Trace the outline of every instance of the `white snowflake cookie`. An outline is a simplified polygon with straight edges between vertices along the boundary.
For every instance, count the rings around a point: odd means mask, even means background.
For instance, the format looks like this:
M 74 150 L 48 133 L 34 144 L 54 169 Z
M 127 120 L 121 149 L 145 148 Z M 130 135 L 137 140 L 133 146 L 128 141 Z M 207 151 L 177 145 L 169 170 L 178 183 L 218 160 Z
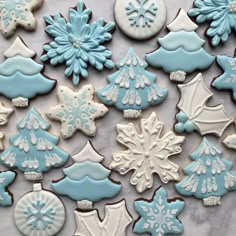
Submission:
M 124 33 L 131 38 L 140 40 L 144 40 L 152 37 L 160 31 L 164 25 L 166 20 L 166 8 L 165 4 L 163 0 L 116 0 L 114 12 L 116 21 L 118 25 L 122 31 Z

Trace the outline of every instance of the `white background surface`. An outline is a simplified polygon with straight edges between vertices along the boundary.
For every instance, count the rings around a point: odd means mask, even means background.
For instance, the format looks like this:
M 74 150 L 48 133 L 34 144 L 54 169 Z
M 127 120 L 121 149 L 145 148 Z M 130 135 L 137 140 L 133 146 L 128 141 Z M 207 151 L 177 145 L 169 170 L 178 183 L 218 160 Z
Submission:
M 193 198 L 185 198 L 186 202 L 185 210 L 179 215 L 179 219 L 183 222 L 185 230 L 183 236 L 234 236 L 236 231 L 236 192 L 231 192 L 222 198 L 222 206 L 210 208 L 203 207 L 201 201 Z M 30 48 L 38 53 L 36 59 L 39 63 L 39 56 L 42 52 L 42 44 L 51 40 L 44 32 L 45 25 L 43 19 L 43 14 L 53 14 L 57 12 L 61 13 L 67 18 L 68 8 L 76 5 L 77 0 L 46 0 L 41 9 L 36 12 L 36 16 L 38 20 L 38 29 L 34 32 L 26 32 L 22 30 L 18 30 L 16 34 L 8 40 L 0 36 L 0 62 L 4 62 L 3 52 L 10 47 L 17 34 L 21 36 L 25 42 Z M 116 143 L 116 131 L 115 127 L 117 123 L 128 123 L 128 121 L 123 119 L 123 114 L 112 107 L 109 113 L 103 118 L 97 121 L 98 131 L 96 137 L 92 139 L 93 144 L 97 150 L 105 156 L 104 164 L 108 166 L 110 164 L 113 152 L 120 150 L 124 148 Z M 168 75 L 159 70 L 155 70 L 149 67 L 148 70 L 157 74 L 159 85 L 168 89 L 169 93 L 167 98 L 163 104 L 149 109 L 143 113 L 143 117 L 146 117 L 153 111 L 157 112 L 158 116 L 164 123 L 164 132 L 172 128 L 175 121 L 176 105 L 179 99 L 179 94 L 175 84 L 169 82 Z M 155 189 L 161 185 L 159 178 L 155 177 L 154 187 L 143 194 L 137 194 L 135 188 L 129 184 L 130 173 L 123 177 L 117 173 L 112 173 L 111 177 L 117 181 L 121 181 L 123 186 L 121 193 L 115 198 L 99 202 L 94 206 L 99 209 L 101 218 L 104 218 L 104 203 L 108 203 L 116 202 L 123 198 L 127 201 L 128 208 L 134 219 L 138 217 L 133 207 L 133 201 L 138 198 L 151 198 Z M 125 36 L 117 29 L 114 34 L 113 41 L 107 45 L 113 52 L 113 59 L 115 62 L 123 57 L 128 48 L 132 46 L 141 58 L 144 58 L 145 54 L 156 49 L 158 44 L 156 42 L 157 36 L 150 40 L 142 42 L 138 42 L 129 39 Z M 113 8 L 115 0 L 85 0 L 87 7 L 91 8 L 93 12 L 93 20 L 103 16 L 107 22 L 113 20 Z M 0 209 L 0 236 L 16 236 L 20 235 L 15 226 L 13 220 L 13 214 L 14 206 Z M 199 134 L 195 133 L 187 136 L 183 148 L 183 152 L 179 155 L 170 159 L 183 167 L 190 163 L 189 154 L 193 152 L 200 142 L 201 138 Z M 61 236 L 73 235 L 76 228 L 73 211 L 76 207 L 76 203 L 68 198 L 62 197 L 66 210 L 67 217 L 65 226 L 59 234 Z M 71 139 L 66 141 L 60 138 L 59 146 L 72 154 L 79 152 L 89 138 L 79 132 Z M 165 0 L 168 10 L 167 23 L 171 22 L 176 15 L 179 8 L 184 8 L 186 11 L 192 7 L 192 0 Z M 31 106 L 35 106 L 47 121 L 44 113 L 51 105 L 57 104 L 56 89 L 50 95 L 38 97 L 31 102 Z M 10 188 L 14 195 L 15 202 L 23 195 L 32 190 L 32 183 L 25 181 L 22 173 L 18 173 L 17 179 Z M 1 129 L 6 133 L 5 147 L 9 146 L 8 138 L 18 132 L 16 128 L 16 123 L 22 119 L 28 109 L 17 109 L 14 114 L 10 119 L 8 126 Z M 235 117 L 235 106 L 232 102 L 228 92 L 219 92 L 213 89 L 214 95 L 208 104 L 215 105 L 222 103 L 226 106 L 228 112 Z M 97 90 L 107 84 L 106 77 L 113 71 L 105 70 L 102 74 L 90 68 L 89 71 L 89 77 L 87 81 L 83 80 L 80 86 L 87 83 L 92 83 Z M 64 65 L 54 68 L 47 64 L 45 74 L 57 80 L 59 85 L 66 85 L 73 87 L 71 82 L 64 77 Z M 235 46 L 235 37 L 233 33 L 225 46 L 219 46 L 214 50 L 210 48 L 207 42 L 204 48 L 213 55 L 222 54 L 233 55 Z M 45 189 L 51 189 L 50 184 L 52 180 L 57 180 L 63 176 L 61 169 L 55 169 L 44 175 L 43 185 Z M 219 147 L 225 150 L 224 154 L 224 158 L 233 162 L 234 166 L 233 170 L 236 170 L 235 152 L 226 149 L 221 145 L 222 138 L 218 139 L 209 135 L 209 139 Z M 206 84 L 210 86 L 212 79 L 221 73 L 221 70 L 214 64 L 209 70 L 203 73 Z M 174 189 L 172 182 L 164 186 L 168 192 L 170 198 L 179 196 Z M 56 122 L 52 122 L 48 120 L 52 125 L 50 131 L 54 134 L 59 135 L 60 124 Z M 225 132 L 223 136 L 236 132 L 233 124 Z M 207 25 L 201 25 L 197 32 L 202 37 Z M 131 225 L 128 229 L 127 236 L 134 235 Z M 10 105 L 10 101 L 1 96 L 0 100 Z M 164 35 L 168 32 L 165 27 L 158 36 Z M 187 77 L 188 80 L 193 77 L 196 73 Z M 0 170 L 5 170 L 5 167 L 0 166 Z M 69 161 L 66 166 L 70 165 L 73 162 Z M 140 122 L 135 122 L 138 126 Z

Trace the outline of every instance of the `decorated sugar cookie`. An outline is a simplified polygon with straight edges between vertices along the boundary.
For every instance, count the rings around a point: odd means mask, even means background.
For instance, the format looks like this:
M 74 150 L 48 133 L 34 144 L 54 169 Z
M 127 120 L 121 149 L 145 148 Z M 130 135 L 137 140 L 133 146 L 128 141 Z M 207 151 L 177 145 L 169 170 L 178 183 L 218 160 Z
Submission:
M 215 78 L 212 84 L 213 87 L 219 90 L 228 90 L 232 91 L 232 95 L 233 101 L 235 101 L 236 103 L 236 58 L 234 58 L 230 57 L 222 55 L 221 56 L 217 56 L 217 63 L 223 70 L 223 74 Z
M 163 0 L 116 0 L 114 11 L 115 18 L 118 25 L 123 32 L 128 36 L 132 38 L 140 40 L 144 40 L 149 38 L 157 34 L 161 30 L 165 23 L 166 19 L 166 6 Z
M 170 181 L 178 181 L 180 177 L 178 172 L 179 166 L 169 160 L 170 156 L 181 153 L 181 146 L 185 138 L 182 136 L 176 136 L 173 132 L 169 131 L 161 137 L 161 133 L 163 128 L 163 123 L 159 121 L 155 113 L 153 112 L 145 119 L 141 119 L 141 132 L 140 134 L 132 123 L 125 125 L 117 125 L 118 134 L 117 141 L 126 147 L 127 147 L 127 150 L 118 152 L 113 154 L 113 160 L 109 168 L 116 170 L 123 175 L 131 171 L 134 171 L 130 179 L 130 183 L 135 186 L 137 191 L 141 193 L 153 186 L 153 174 L 158 174 L 163 183 L 167 183 Z
M 236 172 L 231 171 L 233 164 L 229 161 L 222 158 L 223 152 L 213 145 L 204 137 L 201 143 L 191 156 L 193 162 L 184 169 L 185 174 L 187 175 L 181 182 L 176 185 L 176 190 L 181 194 L 185 196 L 193 196 L 199 199 L 202 199 L 205 206 L 213 206 L 221 204 L 221 197 L 231 190 L 236 190 Z
M 234 135 L 230 135 L 226 136 L 227 137 L 223 140 L 223 144 L 228 148 L 231 149 L 236 150 L 236 134 L 232 134 Z
M 86 210 L 88 211 L 75 210 L 75 216 L 77 225 L 77 229 L 74 235 L 77 236 L 83 235 L 110 236 L 126 236 L 126 230 L 128 226 L 132 221 L 132 218 L 128 211 L 126 207 L 125 200 L 120 201 L 120 202 L 112 204 L 106 204 L 105 209 L 105 216 L 102 221 L 99 215 L 98 210 Z
M 59 105 L 50 107 L 47 113 L 48 117 L 54 120 L 60 121 L 62 123 L 61 128 L 61 134 L 63 138 L 69 138 L 73 136 L 76 132 L 78 130 L 82 131 L 85 134 L 89 136 L 95 136 L 96 132 L 95 119 L 102 117 L 109 111 L 103 104 L 97 103 L 93 101 L 94 93 L 95 92 L 93 86 L 90 84 L 84 86 L 78 91 L 74 91 L 65 86 L 60 86 L 57 93 L 59 101 Z
M 88 209 L 92 208 L 92 204 L 106 198 L 111 198 L 115 196 L 119 193 L 121 189 L 121 185 L 119 182 L 115 182 L 109 178 L 111 171 L 100 163 L 104 160 L 103 156 L 96 152 L 90 142 L 87 142 L 86 146 L 78 153 L 71 157 L 75 163 L 67 168 L 66 167 L 63 171 L 66 176 L 62 179 L 57 181 L 52 181 L 52 189 L 57 193 L 61 195 L 67 196 L 76 201 L 77 201 L 79 209 Z
M 30 99 L 35 97 L 36 95 L 45 94 L 49 93 L 55 86 L 56 81 L 50 79 L 41 73 L 44 68 L 44 66 L 35 62 L 32 58 L 37 54 L 29 49 L 23 42 L 20 37 L 17 37 L 12 46 L 8 50 L 4 52 L 4 56 L 8 59 L 0 65 L 0 93 L 8 98 L 12 99 L 12 104 L 17 107 L 27 107 Z
M 82 0 L 78 0 L 77 6 L 69 9 L 69 19 L 68 23 L 60 13 L 57 13 L 53 16 L 46 15 L 44 18 L 47 25 L 46 31 L 54 40 L 51 42 L 44 45 L 44 52 L 40 59 L 43 61 L 48 61 L 54 66 L 63 62 L 66 65 L 65 76 L 71 78 L 74 85 L 78 85 L 80 81 L 80 77 L 87 78 L 88 76 L 88 66 L 90 65 L 100 71 L 106 68 L 111 69 L 114 67 L 114 63 L 110 59 L 113 53 L 107 49 L 103 44 L 107 42 L 111 41 L 113 32 L 115 28 L 115 23 L 113 22 L 106 23 L 103 18 L 101 18 L 91 24 L 89 24 L 92 14 L 91 10 L 85 6 Z
M 177 217 L 183 210 L 185 206 L 185 201 L 181 198 L 167 199 L 167 194 L 164 188 L 162 187 L 157 189 L 152 199 L 151 200 L 141 199 L 134 201 L 135 210 L 136 210 L 140 216 L 135 222 L 134 226 L 133 231 L 138 234 L 143 234 L 147 233 L 153 236 L 177 235 L 182 234 L 184 230 L 183 224 L 181 222 Z
M 13 204 L 13 194 L 8 190 L 8 186 L 12 184 L 14 181 L 16 177 L 16 173 L 12 171 L 6 171 L 4 172 L 0 172 L 0 206 L 9 206 Z
M 51 236 L 56 235 L 62 228 L 64 224 L 65 220 L 65 209 L 63 204 L 57 196 L 51 192 L 43 189 L 41 183 L 33 184 L 33 191 L 28 193 L 21 198 L 20 199 L 15 206 L 14 215 L 15 224 L 21 233 L 28 236 Z
M 156 105 L 160 103 L 166 98 L 167 94 L 167 90 L 159 86 L 155 83 L 157 78 L 156 75 L 149 72 L 144 69 L 147 67 L 147 63 L 139 58 L 132 48 L 130 48 L 125 56 L 121 61 L 116 64 L 119 70 L 108 77 L 109 84 L 102 89 L 97 92 L 98 97 L 104 104 L 109 105 L 113 105 L 117 107 L 117 109 L 122 110 L 125 118 L 139 118 L 142 114 L 142 110 L 146 109 L 152 105 Z
M 2 153 L 0 155 L 0 162 L 6 166 L 10 168 L 16 168 L 23 172 L 27 180 L 34 181 L 41 180 L 43 177 L 43 173 L 48 171 L 52 168 L 59 167 L 63 165 L 69 159 L 69 154 L 68 154 L 56 146 L 59 138 L 47 132 L 49 125 L 45 122 L 37 111 L 33 107 L 31 109 L 22 120 L 17 125 L 19 133 L 15 135 L 10 138 L 10 142 L 11 146 Z
M 32 12 L 41 6 L 43 2 L 43 0 L 1 0 L 0 3 L 0 29 L 4 36 L 7 37 L 12 36 L 16 30 L 17 26 L 20 26 L 29 31 L 35 30 L 36 26 L 36 20 Z
M 232 0 L 195 0 L 193 9 L 189 10 L 188 14 L 191 16 L 196 18 L 197 23 L 201 23 L 210 22 L 210 24 L 206 32 L 206 35 L 211 38 L 211 45 L 215 47 L 221 43 L 226 43 L 232 31 L 235 31 L 236 17 L 236 2 Z
M 170 80 L 180 82 L 184 81 L 187 73 L 191 73 L 197 70 L 203 70 L 208 68 L 214 61 L 214 57 L 210 55 L 204 50 L 203 46 L 205 41 L 200 38 L 194 31 L 199 27 L 192 22 L 183 9 L 180 9 L 178 14 L 174 21 L 170 23 L 167 27 L 170 31 L 170 33 L 162 38 L 157 39 L 159 44 L 160 44 L 160 48 L 153 52 L 147 54 L 146 58 L 149 64 L 153 66 L 162 68 L 165 72 L 170 73 Z
M 209 134 L 213 134 L 217 136 L 222 136 L 224 131 L 233 120 L 227 113 L 223 105 L 219 105 L 212 107 L 207 106 L 206 104 L 209 98 L 213 96 L 212 92 L 209 90 L 203 80 L 202 74 L 200 72 L 196 77 L 186 84 L 182 85 L 178 85 L 180 92 L 181 97 L 179 102 L 177 106 L 180 111 L 176 116 L 178 122 L 175 126 L 175 131 L 179 133 L 187 132 L 188 133 L 192 133 L 193 131 L 197 131 L 202 135 Z

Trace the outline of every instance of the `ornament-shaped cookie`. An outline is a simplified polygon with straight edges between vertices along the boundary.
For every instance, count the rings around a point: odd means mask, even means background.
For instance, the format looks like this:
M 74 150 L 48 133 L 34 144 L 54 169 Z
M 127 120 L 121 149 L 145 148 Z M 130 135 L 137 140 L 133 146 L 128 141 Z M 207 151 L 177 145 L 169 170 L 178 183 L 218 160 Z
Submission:
M 121 30 L 128 36 L 135 39 L 140 40 L 144 40 L 149 38 L 157 34 L 161 30 L 165 23 L 167 13 L 166 6 L 163 0 L 116 0 L 114 11 L 115 18 L 116 22 Z
M 56 235 L 62 228 L 64 224 L 65 220 L 65 209 L 63 204 L 57 196 L 51 192 L 43 189 L 41 183 L 33 184 L 33 191 L 28 193 L 21 198 L 20 198 L 15 207 L 14 212 L 14 217 L 15 223 L 20 232 L 24 235 L 31 236 L 52 236 Z

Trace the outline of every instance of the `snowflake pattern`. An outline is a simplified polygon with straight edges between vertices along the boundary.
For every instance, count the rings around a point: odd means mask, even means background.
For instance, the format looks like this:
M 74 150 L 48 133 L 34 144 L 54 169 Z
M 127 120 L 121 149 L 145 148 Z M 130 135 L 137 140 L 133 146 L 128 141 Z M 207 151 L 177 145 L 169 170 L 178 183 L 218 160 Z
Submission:
M 151 188 L 153 185 L 153 174 L 158 174 L 163 182 L 167 183 L 171 180 L 179 181 L 178 165 L 168 160 L 170 156 L 180 153 L 182 151 L 181 146 L 185 138 L 182 136 L 177 136 L 172 132 L 170 131 L 160 138 L 163 125 L 163 123 L 159 121 L 155 113 L 154 112 L 146 119 L 141 120 L 141 128 L 142 132 L 140 135 L 132 123 L 125 125 L 117 125 L 118 133 L 117 141 L 128 148 L 128 150 L 113 154 L 113 160 L 110 166 L 113 170 L 119 171 L 122 175 L 133 170 L 134 172 L 130 180 L 131 184 L 136 186 L 137 192 L 144 192 L 147 188 Z
M 189 11 L 189 15 L 195 17 L 198 23 L 202 23 L 207 21 L 211 21 L 209 29 L 207 31 L 207 35 L 212 38 L 211 42 L 213 46 L 217 46 L 221 42 L 225 43 L 228 39 L 229 35 L 231 34 L 232 30 L 236 30 L 236 1 L 234 0 L 195 0 L 194 4 L 196 8 L 194 8 Z
M 153 17 L 156 16 L 156 13 L 158 9 L 154 2 L 150 3 L 150 1 L 148 0 L 136 0 L 137 4 L 132 1 L 129 2 L 126 8 L 127 15 L 129 16 L 130 25 L 133 26 L 139 27 L 141 22 L 143 27 L 147 27 L 146 26 L 150 27 L 153 22 Z
M 44 45 L 44 52 L 40 59 L 43 61 L 49 61 L 53 66 L 64 62 L 66 65 L 65 75 L 68 77 L 73 77 L 73 84 L 78 85 L 80 80 L 80 76 L 87 78 L 88 76 L 88 72 L 87 68 L 89 64 L 100 71 L 105 67 L 111 69 L 114 67 L 114 63 L 110 59 L 113 53 L 105 48 L 107 47 L 100 45 L 112 39 L 112 34 L 111 34 L 115 27 L 115 22 L 110 22 L 106 24 L 102 18 L 88 25 L 92 13 L 90 9 L 86 9 L 82 0 L 79 0 L 76 8 L 70 8 L 69 13 L 69 23 L 58 13 L 53 16 L 46 15 L 44 18 L 47 24 L 46 31 L 49 35 L 53 37 L 54 41 Z
M 96 128 L 94 120 L 105 115 L 109 111 L 103 104 L 95 103 L 93 100 L 94 93 L 94 89 L 92 85 L 87 85 L 83 87 L 77 92 L 75 92 L 68 88 L 64 86 L 60 86 L 58 90 L 58 97 L 60 104 L 52 107 L 48 110 L 47 114 L 49 118 L 61 121 L 62 125 L 61 129 L 61 133 L 64 138 L 68 138 L 72 137 L 76 130 L 80 130 L 89 136 L 94 136 L 96 133 Z
M 183 211 L 185 205 L 184 200 L 180 199 L 172 201 L 167 199 L 167 195 L 164 188 L 159 188 L 155 193 L 152 201 L 148 201 L 144 200 L 140 201 L 135 201 L 135 207 L 136 211 L 140 214 L 140 217 L 136 223 L 135 222 L 134 231 L 136 233 L 149 233 L 153 236 L 162 236 L 172 234 L 181 234 L 183 231 L 183 227 L 182 223 L 178 220 L 177 215 Z
M 37 230 L 41 230 L 50 229 L 50 228 L 54 221 L 54 217 L 56 214 L 56 213 L 55 209 L 51 208 L 45 209 L 44 208 L 46 204 L 45 203 L 38 200 L 37 201 L 32 203 L 31 206 L 27 207 L 27 208 L 24 213 L 25 213 L 25 219 L 28 220 L 28 226 L 32 226 L 31 227 L 32 230 L 36 229 Z

